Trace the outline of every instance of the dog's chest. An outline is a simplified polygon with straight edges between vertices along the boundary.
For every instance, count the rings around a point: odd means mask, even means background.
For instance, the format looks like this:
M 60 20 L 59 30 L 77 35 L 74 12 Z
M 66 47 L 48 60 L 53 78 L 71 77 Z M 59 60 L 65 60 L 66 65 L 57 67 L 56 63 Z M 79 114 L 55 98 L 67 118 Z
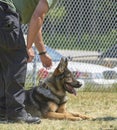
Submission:
M 59 98 L 60 102 L 59 104 L 61 105 L 62 104 L 66 103 L 68 99 L 68 97 L 66 96 Z

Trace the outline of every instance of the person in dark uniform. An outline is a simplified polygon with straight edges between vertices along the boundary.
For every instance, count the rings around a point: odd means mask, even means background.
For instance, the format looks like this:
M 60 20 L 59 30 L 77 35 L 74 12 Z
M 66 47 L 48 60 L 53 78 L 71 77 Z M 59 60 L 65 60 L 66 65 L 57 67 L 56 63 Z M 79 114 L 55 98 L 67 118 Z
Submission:
M 39 52 L 42 63 L 44 67 L 48 67 L 52 66 L 52 62 L 51 57 L 47 54 L 42 37 L 41 29 L 43 24 L 44 18 L 49 9 L 52 8 L 56 1 L 54 0 L 0 0 L 0 121 L 6 121 L 6 120 L 15 122 L 19 121 L 23 121 L 29 123 L 39 123 L 40 119 L 37 117 L 33 117 L 29 114 L 26 112 L 24 103 L 25 97 L 24 85 L 25 81 L 26 74 L 27 62 L 31 62 L 34 57 L 34 53 L 32 47 L 32 45 L 34 42 Z M 29 28 L 29 29 L 27 37 L 27 43 L 26 45 L 24 39 L 23 34 L 21 28 L 21 23 L 29 23 L 30 21 Z M 21 21 L 20 19 L 21 16 Z

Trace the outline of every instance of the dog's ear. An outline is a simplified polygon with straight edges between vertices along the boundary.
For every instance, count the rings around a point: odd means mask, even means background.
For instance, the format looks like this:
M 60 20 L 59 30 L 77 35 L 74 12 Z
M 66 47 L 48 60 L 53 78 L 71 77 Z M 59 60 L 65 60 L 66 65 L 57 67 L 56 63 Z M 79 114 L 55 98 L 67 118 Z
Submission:
M 59 71 L 62 73 L 64 72 L 65 68 L 67 68 L 68 62 L 67 58 L 61 58 L 61 60 L 58 66 Z
M 56 76 L 63 73 L 67 67 L 68 63 L 68 59 L 66 58 L 61 58 L 60 62 L 55 70 L 53 75 Z

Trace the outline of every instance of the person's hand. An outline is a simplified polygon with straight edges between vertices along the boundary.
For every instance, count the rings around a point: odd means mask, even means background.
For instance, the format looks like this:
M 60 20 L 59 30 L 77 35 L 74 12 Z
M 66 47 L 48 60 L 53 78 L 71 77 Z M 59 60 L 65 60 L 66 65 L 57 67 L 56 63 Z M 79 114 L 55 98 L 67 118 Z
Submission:
M 26 62 L 31 62 L 33 59 L 35 55 L 33 49 L 34 48 L 28 48 L 30 49 L 27 48 L 28 57 L 28 61 Z
M 52 64 L 52 60 L 50 56 L 46 53 L 47 54 L 41 55 L 40 54 L 40 58 L 42 62 L 42 64 L 43 66 L 48 69 L 49 68 L 51 68 Z

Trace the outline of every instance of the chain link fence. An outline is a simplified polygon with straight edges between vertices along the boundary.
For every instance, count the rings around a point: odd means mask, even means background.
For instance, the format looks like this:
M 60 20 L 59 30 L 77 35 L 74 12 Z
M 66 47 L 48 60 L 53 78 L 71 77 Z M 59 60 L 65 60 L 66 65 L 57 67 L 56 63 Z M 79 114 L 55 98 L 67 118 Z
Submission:
M 85 89 L 90 87 L 97 91 L 98 88 L 102 88 L 103 85 L 105 89 L 106 88 L 112 87 L 116 90 L 117 86 L 117 40 L 116 36 L 117 32 L 116 27 L 116 14 L 117 14 L 116 10 L 117 4 L 115 0 L 58 0 L 58 1 L 54 8 L 49 11 L 45 19 L 43 27 L 43 37 L 45 44 L 53 49 L 52 52 L 47 53 L 53 53 L 52 58 L 57 59 L 57 56 L 60 54 L 61 56 L 68 57 L 73 66 L 71 67 L 76 77 L 76 73 L 78 79 L 82 82 Z M 38 67 L 39 61 L 39 57 L 37 51 L 34 46 L 35 53 L 36 55 L 34 61 L 28 65 L 27 75 L 26 86 L 30 87 L 38 83 L 37 78 Z M 22 25 L 22 29 L 26 37 L 28 25 Z M 59 54 L 55 56 L 53 51 L 55 51 Z M 96 89 L 93 88 L 96 86 Z

